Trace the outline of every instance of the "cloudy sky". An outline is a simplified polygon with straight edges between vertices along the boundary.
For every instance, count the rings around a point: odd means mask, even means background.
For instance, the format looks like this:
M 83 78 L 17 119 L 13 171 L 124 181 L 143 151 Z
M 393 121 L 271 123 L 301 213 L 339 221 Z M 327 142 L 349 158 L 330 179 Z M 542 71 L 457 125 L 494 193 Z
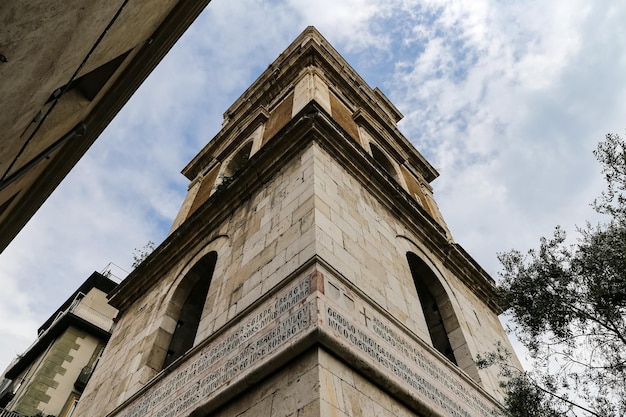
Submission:
M 179 171 L 218 132 L 224 111 L 307 25 L 315 25 L 368 83 L 383 90 L 405 116 L 399 129 L 441 173 L 433 184 L 437 200 L 455 238 L 495 278 L 499 269 L 496 252 L 533 247 L 558 224 L 570 231 L 594 216 L 589 204 L 603 187 L 600 169 L 591 152 L 608 131 L 624 134 L 626 126 L 626 3 L 614 1 L 555 0 L 551 1 L 513 0 L 384 0 L 214 0 L 169 54 L 47 202 L 0 257 L 0 369 L 4 367 L 33 341 L 38 327 L 94 270 L 101 271 L 111 262 L 128 271 L 133 261 L 133 251 L 150 241 L 162 242 L 186 192 L 187 182 Z M 124 273 L 115 267 L 112 272 L 123 277 Z

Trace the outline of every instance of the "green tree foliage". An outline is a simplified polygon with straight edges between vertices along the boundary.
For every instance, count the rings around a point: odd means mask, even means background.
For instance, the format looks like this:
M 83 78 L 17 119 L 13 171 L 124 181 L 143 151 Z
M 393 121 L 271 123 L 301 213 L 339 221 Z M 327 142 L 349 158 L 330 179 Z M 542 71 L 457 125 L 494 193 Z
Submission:
M 601 165 L 608 187 L 593 203 L 594 210 L 606 216 L 606 222 L 597 225 L 587 224 L 580 228 L 577 243 L 567 245 L 565 232 L 557 226 L 551 238 L 541 238 L 539 247 L 524 254 L 516 250 L 498 255 L 503 268 L 498 290 L 501 304 L 512 320 L 514 333 L 528 349 L 535 366 L 531 373 L 504 371 L 509 380 L 504 385 L 509 394 L 506 406 L 512 416 L 596 415 L 605 417 L 626 415 L 626 143 L 620 136 L 609 133 L 594 153 Z M 483 365 L 496 362 L 504 355 L 499 352 L 483 359 Z

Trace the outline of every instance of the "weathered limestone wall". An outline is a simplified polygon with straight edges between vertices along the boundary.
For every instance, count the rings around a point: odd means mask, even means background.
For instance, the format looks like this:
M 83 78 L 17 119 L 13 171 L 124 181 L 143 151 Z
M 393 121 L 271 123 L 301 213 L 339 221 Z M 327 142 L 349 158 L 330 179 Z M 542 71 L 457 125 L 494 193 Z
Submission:
M 478 353 L 494 351 L 496 342 L 500 341 L 512 351 L 505 333 L 495 313 L 443 265 L 442 255 L 435 253 L 417 237 L 415 231 L 409 229 L 399 221 L 392 208 L 384 206 L 360 183 L 340 166 L 338 162 L 322 149 L 316 146 L 314 155 L 316 204 L 315 213 L 316 253 L 381 307 L 402 322 L 423 340 L 431 341 L 406 257 L 408 251 L 415 253 L 429 264 L 445 289 L 460 326 L 450 335 L 451 345 L 459 347 L 454 351 L 459 366 L 493 395 L 498 396 L 499 388 L 495 369 L 477 370 L 473 360 Z
M 291 112 L 291 117 L 293 117 L 312 100 L 314 100 L 320 104 L 330 115 L 331 111 L 331 106 L 329 88 L 326 82 L 322 80 L 318 69 L 311 67 L 307 67 L 301 75 L 301 79 L 297 82 L 294 88 L 294 95 L 293 104 Z
M 167 240 L 116 290 L 111 302 L 125 310 L 74 416 L 156 417 L 268 415 L 274 417 L 415 415 L 491 417 L 497 408 L 498 386 L 495 373 L 477 370 L 473 360 L 477 353 L 493 350 L 497 341 L 508 343 L 489 301 L 476 295 L 490 293 L 485 278 L 455 245 L 432 196 L 429 183 L 439 174 L 396 129 L 401 115 L 380 91 L 372 91 L 314 31 L 312 39 L 295 44 L 227 111 L 223 129 L 183 171 L 193 183 Z M 193 347 L 166 368 L 162 368 L 187 295 L 213 269 L 212 278 Z M 413 272 L 425 275 L 426 297 L 441 316 L 450 347 L 433 346 L 406 253 L 414 253 Z M 245 166 L 245 154 L 256 155 Z M 479 282 L 470 289 L 464 282 Z
M 332 414 L 320 414 L 320 398 L 321 394 L 320 369 L 320 353 L 318 349 L 313 349 L 295 360 L 277 369 L 275 373 L 265 380 L 260 381 L 245 392 L 237 396 L 237 399 L 218 409 L 210 411 L 209 415 L 217 417 L 307 417 L 332 416 Z
M 506 337 L 494 313 L 443 264 L 441 249 L 420 241 L 415 230 L 403 225 L 394 211 L 371 193 L 320 146 L 312 142 L 300 155 L 284 163 L 283 167 L 261 190 L 254 193 L 212 234 L 199 242 L 164 276 L 155 278 L 155 285 L 124 314 L 76 411 L 78 417 L 106 415 L 138 391 L 160 371 L 176 321 L 168 315 L 169 301 L 178 285 L 197 260 L 213 250 L 218 254 L 212 282 L 196 338 L 196 345 L 224 329 L 230 329 L 251 307 L 301 266 L 316 255 L 350 286 L 335 285 L 336 291 L 348 294 L 349 287 L 358 288 L 363 300 L 398 321 L 408 331 L 430 344 L 430 338 L 406 257 L 409 250 L 426 261 L 440 281 L 450 300 L 446 314 L 455 314 L 459 325 L 450 335 L 459 367 L 491 395 L 498 396 L 497 378 L 488 371 L 477 371 L 471 358 L 478 353 L 493 350 L 496 341 L 506 342 Z M 457 367 L 433 349 L 424 352 L 447 373 L 455 374 Z M 341 395 L 369 403 L 354 386 Z M 181 386 L 180 398 L 196 389 L 194 384 Z M 347 404 L 326 402 L 349 415 Z M 192 366 L 184 355 L 179 361 L 182 367 Z M 121 416 L 134 416 L 132 409 L 119 411 Z M 150 392 L 164 388 L 160 385 L 153 385 Z M 243 371 L 232 378 L 245 378 Z M 175 363 L 170 371 L 180 372 Z M 380 410 L 372 404 L 373 415 Z M 334 292 L 332 285 L 325 288 Z M 467 377 L 454 377 L 461 381 Z
M 128 310 L 124 312 L 96 370 L 82 397 L 76 412 L 77 416 L 101 416 L 109 412 L 138 390 L 160 371 L 176 322 L 167 315 L 169 299 L 188 270 L 203 256 L 211 251 L 217 251 L 218 257 L 203 315 L 196 337 L 196 344 L 231 320 L 315 254 L 315 233 L 313 227 L 314 204 L 313 169 L 313 150 L 309 148 L 284 166 L 263 189 L 253 195 L 223 224 L 210 236 L 201 241 L 164 276 L 155 278 L 155 285 Z
M 338 273 L 314 259 L 262 297 L 226 326 L 206 339 L 179 361 L 151 381 L 112 414 L 117 417 L 184 417 L 193 411 L 193 416 L 220 415 L 218 410 L 235 409 L 237 413 L 251 410 L 280 415 L 291 415 L 312 402 L 315 396 L 344 412 L 357 412 L 359 406 L 366 406 L 379 413 L 381 407 L 391 411 L 389 404 L 403 403 L 417 414 L 448 416 L 492 417 L 497 405 L 491 396 L 449 361 L 441 360 L 427 344 L 416 336 L 401 323 Z M 352 386 L 330 387 L 317 392 L 308 372 L 292 367 L 308 352 L 319 347 L 333 353 L 350 371 L 344 371 L 332 363 L 326 367 Z M 291 369 L 288 382 L 272 383 L 273 376 L 284 369 Z M 278 396 L 279 402 L 268 402 L 267 396 L 276 392 L 276 386 L 290 386 Z M 336 397 L 351 398 L 353 408 L 349 409 Z M 361 377 L 360 385 L 345 377 L 350 372 Z M 326 405 L 320 402 L 320 408 L 311 406 L 307 412 L 314 413 Z M 354 393 L 354 389 L 370 396 L 369 400 Z M 291 370 L 298 369 L 302 372 L 299 379 Z M 249 392 L 256 392 L 253 399 L 246 396 Z M 367 389 L 378 394 L 367 394 Z M 366 405 L 373 401 L 379 404 Z
M 320 412 L 317 416 L 350 417 L 356 416 L 363 417 L 380 417 L 384 416 L 405 417 L 414 417 L 418 415 L 396 399 L 382 390 L 345 363 L 321 348 L 318 352 L 320 387 Z
M 322 417 L 381 417 L 385 416 L 406 417 L 416 417 L 415 413 L 376 386 L 323 348 L 314 348 L 276 371 L 273 375 L 237 397 L 237 401 L 232 402 L 225 406 L 211 412 L 210 416 L 221 417 Z

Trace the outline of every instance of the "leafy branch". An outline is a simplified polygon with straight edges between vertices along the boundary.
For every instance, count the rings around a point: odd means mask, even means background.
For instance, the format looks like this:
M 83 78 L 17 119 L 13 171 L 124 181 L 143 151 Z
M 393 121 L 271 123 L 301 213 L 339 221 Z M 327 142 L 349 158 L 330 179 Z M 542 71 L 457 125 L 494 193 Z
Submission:
M 535 364 L 534 379 L 530 379 L 528 373 L 508 374 L 509 382 L 505 382 L 508 394 L 507 404 L 528 405 L 528 409 L 512 407 L 507 409 L 511 416 L 546 416 L 583 413 L 588 415 L 608 417 L 626 415 L 626 147 L 626 143 L 619 135 L 609 134 L 598 146 L 594 154 L 602 165 L 602 171 L 608 187 L 592 204 L 597 213 L 609 216 L 606 222 L 593 226 L 589 223 L 578 229 L 579 237 L 575 244 L 567 245 L 565 232 L 557 226 L 552 237 L 540 239 L 539 248 L 524 253 L 514 250 L 497 255 L 503 267 L 497 292 L 500 303 L 512 319 L 516 336 L 528 349 Z M 531 393 L 539 398 L 536 403 L 528 398 Z M 568 395 L 573 395 L 576 401 L 570 400 Z M 491 364 L 497 362 L 491 357 Z
M 149 241 L 140 249 L 135 248 L 133 251 L 133 259 L 132 268 L 136 268 L 154 251 L 155 247 L 155 243 L 153 241 Z

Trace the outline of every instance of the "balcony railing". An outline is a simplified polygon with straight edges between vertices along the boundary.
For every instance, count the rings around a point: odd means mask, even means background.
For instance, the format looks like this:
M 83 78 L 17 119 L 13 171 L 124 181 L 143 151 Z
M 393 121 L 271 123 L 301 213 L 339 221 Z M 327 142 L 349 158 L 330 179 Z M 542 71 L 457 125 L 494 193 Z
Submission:
M 82 303 L 77 303 L 68 310 L 77 316 L 78 316 L 99 327 L 105 330 L 110 332 L 112 328 L 114 323 L 113 318 L 94 309 Z
M 0 417 L 23 417 L 22 415 L 14 412 L 3 409 L 0 409 Z
M 78 293 L 75 298 L 67 309 L 59 312 L 53 321 L 52 324 L 38 335 L 40 337 L 55 323 L 64 316 L 71 313 L 82 318 L 106 331 L 111 332 L 113 328 L 114 324 L 113 318 L 82 303 L 85 294 L 81 293 Z

